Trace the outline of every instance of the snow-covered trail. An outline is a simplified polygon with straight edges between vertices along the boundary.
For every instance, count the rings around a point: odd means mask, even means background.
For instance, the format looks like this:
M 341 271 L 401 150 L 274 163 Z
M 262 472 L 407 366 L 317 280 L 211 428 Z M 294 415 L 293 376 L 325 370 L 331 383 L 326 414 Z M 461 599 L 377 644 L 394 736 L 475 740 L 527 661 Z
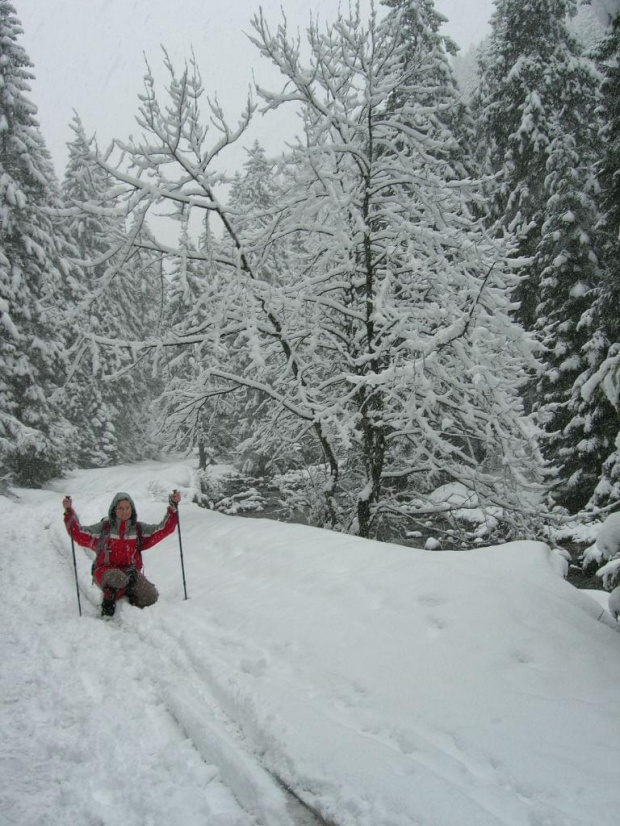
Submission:
M 298 826 L 306 814 L 294 811 L 276 776 L 330 824 L 349 826 L 616 826 L 618 807 L 620 630 L 592 599 L 576 591 L 556 574 L 546 547 L 532 541 L 467 553 L 426 553 L 296 526 L 224 516 L 192 506 L 193 474 L 186 461 L 83 471 L 45 491 L 18 491 L 18 503 L 0 498 L 3 533 L 0 570 L 4 587 L 1 605 L 0 823 L 10 826 L 160 826 Z M 181 514 L 189 599 L 184 602 L 177 538 L 172 537 L 145 554 L 146 574 L 161 590 L 158 605 L 141 612 L 121 603 L 113 622 L 98 619 L 100 593 L 90 584 L 90 554 L 76 548 L 84 617 L 79 618 L 69 540 L 62 524 L 61 495 L 69 492 L 84 523 L 100 518 L 117 489 L 131 491 L 144 521 L 159 521 L 172 488 L 184 492 Z
M 191 662 L 189 653 L 171 630 L 185 625 L 187 611 L 172 601 L 179 598 L 178 586 L 164 610 L 139 612 L 121 602 L 116 620 L 107 623 L 98 618 L 100 593 L 91 586 L 86 552 L 76 547 L 83 617 L 79 619 L 70 542 L 59 522 L 59 496 L 55 492 L 19 491 L 22 508 L 11 508 L 0 498 L 7 551 L 0 558 L 3 591 L 0 612 L 3 642 L 0 687 L 3 709 L 0 749 L 4 780 L 0 802 L 0 823 L 24 826 L 59 824 L 143 826 L 147 824 L 237 826 L 259 824 L 294 826 L 283 792 L 244 745 L 242 735 L 208 692 L 208 676 Z M 74 495 L 84 509 L 98 506 L 107 483 L 82 484 Z M 188 470 L 181 466 L 171 488 L 188 484 Z M 194 624 L 195 635 L 204 639 L 209 633 L 209 622 Z M 213 640 L 220 646 L 227 644 L 214 624 Z M 125 470 L 126 487 L 140 482 Z

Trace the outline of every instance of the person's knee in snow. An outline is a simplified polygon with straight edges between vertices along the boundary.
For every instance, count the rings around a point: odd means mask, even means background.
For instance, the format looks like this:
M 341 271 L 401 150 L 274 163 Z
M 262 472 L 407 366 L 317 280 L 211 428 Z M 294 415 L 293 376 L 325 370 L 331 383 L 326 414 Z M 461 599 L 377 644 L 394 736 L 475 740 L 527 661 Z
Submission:
M 129 582 L 129 577 L 127 573 L 119 569 L 110 569 L 105 571 L 101 579 L 101 586 L 104 591 L 108 588 L 117 590 L 124 590 L 127 586 Z
M 139 572 L 136 572 L 128 586 L 126 593 L 131 604 L 139 608 L 147 607 L 154 604 L 158 599 L 159 595 L 156 587 Z

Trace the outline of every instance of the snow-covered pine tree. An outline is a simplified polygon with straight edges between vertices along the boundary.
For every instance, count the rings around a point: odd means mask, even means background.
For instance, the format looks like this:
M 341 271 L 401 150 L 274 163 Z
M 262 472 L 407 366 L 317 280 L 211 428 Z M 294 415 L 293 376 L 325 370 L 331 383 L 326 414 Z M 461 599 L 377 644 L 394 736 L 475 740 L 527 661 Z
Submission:
M 514 296 L 520 301 L 518 316 L 527 327 L 535 330 L 544 347 L 542 358 L 544 365 L 530 401 L 542 424 L 542 450 L 555 475 L 551 482 L 553 500 L 574 510 L 587 503 L 597 479 L 602 440 L 597 434 L 600 416 L 593 405 L 581 399 L 580 392 L 595 328 L 593 308 L 601 286 L 596 184 L 598 79 L 590 60 L 586 58 L 568 23 L 577 9 L 574 0 L 498 1 L 492 21 L 492 34 L 481 61 L 481 82 L 476 101 L 480 135 L 490 168 L 498 177 L 493 196 L 492 216 L 497 226 L 514 234 L 517 251 L 531 259 Z M 575 400 L 582 411 L 576 415 Z
M 270 212 L 276 209 L 278 200 L 277 169 L 274 160 L 268 157 L 265 150 L 258 141 L 254 141 L 252 145 L 246 150 L 247 158 L 243 165 L 243 173 L 238 172 L 235 176 L 231 186 L 229 204 L 232 214 L 236 213 L 247 223 L 255 224 L 259 229 L 267 223 Z
M 105 389 L 100 377 L 94 376 L 88 356 L 85 352 L 72 372 L 71 379 L 63 391 L 67 415 L 76 428 L 76 437 L 72 446 L 74 459 L 79 467 L 96 467 L 105 466 L 118 460 L 118 449 L 115 430 L 113 407 L 104 399 Z M 89 199 L 100 199 L 102 207 L 105 203 L 105 194 L 110 180 L 98 166 L 88 163 L 88 153 L 93 140 L 88 138 L 79 118 L 76 114 L 70 125 L 75 137 L 68 144 L 69 155 L 62 188 L 63 199 L 68 206 Z M 110 220 L 97 215 L 82 213 L 62 220 L 76 245 L 79 258 L 87 264 L 105 254 L 113 242 L 110 236 Z M 66 309 L 66 328 L 69 333 L 67 346 L 71 347 L 89 325 L 89 304 L 96 289 L 97 269 L 103 270 L 104 264 L 84 267 L 80 294 Z M 117 219 L 117 232 L 121 228 Z
M 70 348 L 74 363 L 71 380 L 65 391 L 71 418 L 77 428 L 76 459 L 81 466 L 101 466 L 117 461 L 130 461 L 149 452 L 149 404 L 158 386 L 147 363 L 133 373 L 128 372 L 136 358 L 129 348 L 110 348 L 102 365 L 97 352 L 89 347 L 84 335 L 92 330 L 117 341 L 130 337 L 138 339 L 152 335 L 160 320 L 163 298 L 161 294 L 161 275 L 157 257 L 140 243 L 146 238 L 148 247 L 148 229 L 138 216 L 127 231 L 124 216 L 116 214 L 110 192 L 112 178 L 98 163 L 93 138 L 88 138 L 77 114 L 71 124 L 75 137 L 69 144 L 69 159 L 62 190 L 67 208 L 62 219 L 76 244 L 84 275 L 79 301 L 67 309 L 66 322 L 73 335 Z M 90 212 L 81 211 L 79 205 L 88 201 L 93 207 Z
M 575 118 L 571 132 L 558 139 L 568 145 L 565 156 L 550 153 L 549 165 L 554 164 L 556 171 L 550 173 L 559 183 L 570 175 L 576 180 L 563 187 L 564 195 L 560 201 L 554 193 L 546 211 L 556 213 L 560 226 L 552 226 L 547 238 L 550 284 L 543 275 L 540 331 L 552 333 L 544 342 L 550 347 L 546 359 L 551 369 L 543 375 L 539 384 L 540 411 L 548 436 L 542 448 L 558 470 L 552 493 L 554 500 L 572 512 L 578 511 L 589 503 L 604 507 L 620 499 L 618 456 L 618 396 L 611 373 L 607 369 L 613 362 L 613 344 L 618 341 L 619 328 L 616 309 L 619 303 L 617 230 L 620 220 L 617 204 L 620 190 L 614 183 L 619 164 L 620 152 L 613 142 L 613 110 L 620 98 L 618 79 L 618 39 L 614 46 L 614 27 L 610 25 L 608 36 L 598 48 L 602 84 L 597 118 L 592 114 L 587 117 L 576 107 L 572 112 Z M 600 141 L 591 131 L 602 123 Z M 593 184 L 592 177 L 597 171 L 598 189 Z M 596 206 L 603 209 L 602 220 L 597 212 Z M 573 135 L 579 137 L 568 146 Z M 588 145 L 598 151 L 588 151 Z
M 122 264 L 107 290 L 101 310 L 100 330 L 108 328 L 119 343 L 126 336 L 135 341 L 153 340 L 163 334 L 163 322 L 167 285 L 162 256 L 154 248 L 153 236 L 144 216 L 139 212 L 128 222 Z M 130 461 L 155 455 L 157 449 L 153 437 L 154 424 L 151 406 L 162 390 L 162 378 L 157 371 L 150 353 L 120 344 L 107 351 L 105 362 L 101 364 L 102 374 L 106 382 L 106 390 L 116 411 L 115 429 L 120 459 Z
M 208 370 L 226 363 L 229 373 L 241 375 L 250 370 L 248 348 L 254 335 L 242 325 L 232 336 L 225 350 L 211 342 L 207 345 L 204 340 L 179 348 L 166 363 L 166 388 L 158 402 L 160 431 L 169 446 L 197 445 L 205 461 L 208 454 L 236 456 L 238 466 L 251 475 L 262 475 L 277 451 L 274 443 L 261 442 L 257 422 L 263 415 L 266 394 L 258 387 L 216 381 Z M 221 291 L 221 282 L 213 276 L 222 259 L 232 263 L 237 255 L 234 239 L 226 234 L 220 241 L 211 233 L 208 213 L 198 248 L 192 241 L 187 209 L 181 212 L 181 230 L 178 250 L 170 265 L 170 284 L 166 323 L 171 335 L 185 341 L 208 326 L 213 317 L 213 307 L 220 305 L 222 299 L 213 294 L 213 282 Z M 248 150 L 243 172 L 237 172 L 232 181 L 226 207 L 227 216 L 237 229 L 237 240 L 248 255 L 253 255 L 256 244 L 264 250 L 263 235 L 272 222 L 278 199 L 275 165 L 258 143 L 254 143 Z M 272 244 L 257 269 L 257 278 L 268 283 L 281 281 L 286 267 L 286 243 Z M 234 315 L 233 305 L 228 305 L 228 313 Z
M 573 404 L 583 382 L 582 375 L 588 366 L 587 356 L 595 331 L 594 304 L 600 293 L 600 271 L 597 246 L 594 166 L 584 154 L 587 143 L 579 133 L 582 129 L 591 135 L 590 123 L 576 123 L 572 133 L 561 133 L 550 143 L 545 190 L 548 196 L 536 262 L 540 272 L 540 302 L 537 309 L 536 331 L 545 349 L 544 358 L 545 366 L 538 380 L 535 407 L 545 435 L 541 439 L 543 453 L 556 472 L 550 484 L 553 501 L 576 511 L 587 502 L 600 471 L 600 457 L 590 441 L 577 438 L 578 422 Z M 597 431 L 598 417 L 594 408 L 581 400 L 582 415 Z
M 434 0 L 381 0 L 382 5 L 390 9 L 388 20 L 398 18 L 400 26 L 398 36 L 403 49 L 400 70 L 404 77 L 423 79 L 415 88 L 416 105 L 421 108 L 427 101 L 432 108 L 436 107 L 437 89 L 442 89 L 442 95 L 450 99 L 450 104 L 435 122 L 439 132 L 451 138 L 444 144 L 443 153 L 450 151 L 455 174 L 460 178 L 478 177 L 473 155 L 474 125 L 470 111 L 457 87 L 451 60 L 458 54 L 458 46 L 449 38 L 439 32 L 446 18 L 436 10 Z M 403 110 L 411 93 L 411 86 L 406 84 L 401 88 L 395 89 L 387 106 L 395 111 Z
M 265 237 L 279 220 L 282 197 L 282 177 L 279 165 L 274 159 L 269 158 L 261 145 L 256 140 L 248 150 L 242 173 L 237 173 L 231 187 L 228 206 L 239 231 L 239 238 L 244 249 L 260 263 L 256 270 L 257 277 L 276 288 L 287 285 L 290 279 L 289 272 L 298 260 L 298 254 L 304 243 L 303 234 L 295 232 L 274 238 L 265 245 Z M 246 387 L 242 395 L 236 393 L 237 415 L 236 437 L 238 462 L 244 473 L 253 476 L 261 476 L 277 467 L 282 470 L 288 470 L 300 461 L 319 460 L 314 440 L 301 438 L 284 439 L 282 433 L 269 427 L 269 400 L 264 391 L 258 388 Z M 256 340 L 253 332 L 238 348 L 236 372 L 244 372 L 249 369 L 252 356 L 246 345 Z M 264 369 L 268 370 L 273 357 L 263 352 L 263 359 L 268 359 Z M 297 246 L 297 254 L 293 256 L 291 250 Z
M 162 375 L 164 390 L 153 404 L 156 414 L 158 439 L 164 449 L 198 449 L 200 470 L 205 468 L 208 456 L 226 454 L 233 443 L 236 419 L 230 416 L 229 396 L 232 391 L 229 386 L 215 387 L 209 381 L 206 369 L 211 363 L 211 352 L 200 332 L 208 325 L 212 314 L 209 283 L 214 267 L 212 256 L 213 248 L 218 243 L 212 238 L 207 219 L 198 246 L 193 242 L 188 221 L 190 209 L 183 209 L 178 215 L 181 225 L 177 254 L 171 257 L 164 321 L 164 328 L 170 339 L 179 341 L 179 347 L 164 348 L 159 355 L 158 369 Z M 186 340 L 193 337 L 192 344 Z
M 474 96 L 475 92 L 479 85 L 479 51 L 483 46 L 482 40 L 480 43 L 472 44 L 464 53 L 455 55 L 452 62 L 454 73 L 460 90 L 465 101 L 469 104 Z
M 35 485 L 58 474 L 64 466 L 66 426 L 61 409 L 50 400 L 64 373 L 62 332 L 59 327 L 56 309 L 65 288 L 71 291 L 71 272 L 66 263 L 67 250 L 64 238 L 56 234 L 44 208 L 57 205 L 58 187 L 51 161 L 36 119 L 36 108 L 29 98 L 32 65 L 18 39 L 23 32 L 12 3 L 0 0 L 0 472 L 18 484 Z
M 588 368 L 577 382 L 572 402 L 574 417 L 572 426 L 578 439 L 577 445 L 580 464 L 576 471 L 576 484 L 582 484 L 591 504 L 601 507 L 620 502 L 620 322 L 618 311 L 620 304 L 620 0 L 593 0 L 592 5 L 598 13 L 601 24 L 606 26 L 605 35 L 594 53 L 603 79 L 600 104 L 602 154 L 597 166 L 601 191 L 602 277 L 599 298 L 594 308 L 593 336 L 587 348 Z
M 536 326 L 541 274 L 550 262 L 540 258 L 548 255 L 549 239 L 540 247 L 545 227 L 554 232 L 563 227 L 550 221 L 546 209 L 550 195 L 549 186 L 550 174 L 557 191 L 560 165 L 549 158 L 557 150 L 565 162 L 571 158 L 571 175 L 561 184 L 567 198 L 571 187 L 577 195 L 587 183 L 586 171 L 593 152 L 595 90 L 596 86 L 591 64 L 580 56 L 580 46 L 567 25 L 567 17 L 576 11 L 576 0 L 496 0 L 491 35 L 481 55 L 480 68 L 481 80 L 475 99 L 480 152 L 497 181 L 492 191 L 491 217 L 498 227 L 514 235 L 518 254 L 531 259 L 514 297 L 520 302 L 518 317 L 529 330 Z M 592 244 L 591 227 L 584 227 L 584 231 Z M 571 234 L 573 227 L 567 222 L 565 226 Z

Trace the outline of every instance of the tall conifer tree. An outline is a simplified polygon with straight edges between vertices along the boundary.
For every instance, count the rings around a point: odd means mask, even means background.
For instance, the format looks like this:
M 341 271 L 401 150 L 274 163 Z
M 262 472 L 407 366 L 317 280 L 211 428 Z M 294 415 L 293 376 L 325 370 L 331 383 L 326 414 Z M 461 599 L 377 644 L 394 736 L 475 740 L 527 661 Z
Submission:
M 475 99 L 480 140 L 489 169 L 498 181 L 492 192 L 491 218 L 498 230 L 512 234 L 517 253 L 530 259 L 514 296 L 519 302 L 518 317 L 527 328 L 535 330 L 543 346 L 543 367 L 530 402 L 540 415 L 543 454 L 556 472 L 552 482 L 554 500 L 574 510 L 588 502 L 601 465 L 594 439 L 577 435 L 574 404 L 583 372 L 588 364 L 587 349 L 594 334 L 594 305 L 600 293 L 601 276 L 597 226 L 596 183 L 593 170 L 597 151 L 597 124 L 598 82 L 593 68 L 570 29 L 569 20 L 576 10 L 575 0 L 497 0 L 491 38 L 481 60 L 481 83 Z M 595 425 L 598 416 L 583 401 L 582 426 Z M 591 468 L 583 455 L 590 452 Z
M 468 106 L 463 102 L 461 93 L 458 89 L 451 61 L 458 51 L 456 43 L 439 31 L 446 18 L 436 10 L 434 0 L 382 0 L 382 4 L 390 9 L 387 18 L 399 19 L 398 44 L 404 46 L 401 63 L 402 77 L 408 79 L 391 96 L 389 107 L 395 111 L 402 110 L 412 96 L 410 79 L 415 79 L 415 95 L 417 106 L 427 103 L 431 109 L 435 107 L 439 89 L 445 104 L 449 103 L 439 117 L 435 115 L 431 118 L 437 131 L 438 139 L 446 141 L 443 150 L 453 161 L 455 174 L 464 177 L 472 172 L 475 177 L 477 171 L 473 162 L 473 150 L 474 126 Z
M 520 305 L 517 315 L 527 329 L 533 329 L 537 322 L 542 272 L 549 264 L 550 238 L 545 238 L 546 232 L 557 233 L 564 226 L 571 236 L 574 229 L 570 222 L 554 225 L 547 211 L 550 196 L 561 191 L 564 200 L 584 190 L 595 133 L 595 79 L 589 62 L 581 58 L 579 45 L 567 26 L 567 16 L 575 11 L 577 0 L 496 0 L 490 40 L 481 57 L 481 82 L 475 98 L 480 151 L 487 168 L 496 176 L 496 184 L 492 191 L 491 217 L 498 227 L 514 235 L 518 254 L 532 259 L 516 292 Z M 570 176 L 560 183 L 559 176 L 565 163 L 569 164 Z M 582 230 L 589 235 L 589 226 Z
M 66 261 L 67 249 L 63 238 L 57 234 L 44 208 L 58 205 L 58 188 L 53 169 L 36 117 L 36 108 L 29 98 L 32 65 L 19 41 L 22 30 L 13 5 L 5 0 L 0 0 L 0 469 L 17 483 L 32 485 L 50 478 L 62 470 L 64 459 L 64 422 L 61 411 L 50 400 L 65 370 L 62 358 L 63 342 L 56 311 L 64 288 L 71 290 L 71 273 Z
M 63 394 L 69 417 L 77 430 L 73 448 L 76 462 L 81 467 L 104 466 L 118 460 L 118 446 L 114 422 L 115 411 L 105 393 L 102 383 L 94 373 L 88 355 L 85 351 L 72 372 L 71 379 Z M 66 310 L 66 324 L 69 335 L 68 347 L 72 345 L 88 327 L 90 320 L 89 305 L 97 285 L 97 272 L 103 274 L 104 264 L 90 264 L 103 255 L 112 244 L 110 220 L 93 214 L 81 213 L 64 220 L 77 248 L 79 257 L 89 265 L 84 268 L 79 296 Z M 87 137 L 77 114 L 70 125 L 75 137 L 68 143 L 69 155 L 62 192 L 65 203 L 71 205 L 90 199 L 100 199 L 102 208 L 109 183 L 104 172 L 95 165 L 87 163 L 92 140 Z M 120 221 L 116 219 L 117 234 L 120 229 Z
M 155 255 L 148 249 L 150 245 L 148 229 L 140 216 L 135 217 L 127 228 L 124 216 L 116 212 L 110 193 L 112 184 L 109 174 L 100 166 L 94 141 L 88 138 L 77 115 L 72 123 L 75 138 L 69 145 L 69 160 L 63 187 L 63 194 L 66 206 L 64 222 L 75 241 L 83 271 L 80 297 L 67 312 L 67 325 L 73 335 L 71 351 L 73 366 L 67 397 L 72 420 L 77 425 L 76 454 L 81 465 L 104 465 L 118 460 L 127 461 L 148 453 L 149 405 L 157 386 L 148 364 L 130 373 L 135 356 L 129 348 L 111 347 L 103 364 L 89 345 L 88 334 L 91 330 L 117 341 L 130 335 L 138 340 L 152 335 L 159 324 L 163 299 L 161 292 L 161 272 Z M 80 208 L 87 201 L 91 207 L 89 211 Z
M 600 111 L 602 152 L 598 166 L 602 215 L 600 225 L 602 240 L 602 277 L 599 298 L 594 308 L 593 334 L 587 347 L 588 367 L 576 385 L 572 406 L 574 413 L 572 428 L 578 440 L 578 457 L 580 465 L 575 472 L 576 486 L 585 481 L 584 492 L 595 506 L 606 506 L 620 501 L 620 198 L 620 1 L 606 0 L 598 4 L 601 21 L 608 26 L 595 54 L 602 79 Z

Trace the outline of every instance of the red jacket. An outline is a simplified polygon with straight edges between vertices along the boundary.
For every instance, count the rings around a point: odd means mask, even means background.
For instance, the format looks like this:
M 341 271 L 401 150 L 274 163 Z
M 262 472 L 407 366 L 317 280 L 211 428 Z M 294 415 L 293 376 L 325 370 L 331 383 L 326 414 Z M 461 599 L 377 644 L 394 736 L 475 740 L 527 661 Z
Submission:
M 105 571 L 112 568 L 126 570 L 134 567 L 140 572 L 143 566 L 141 552 L 152 547 L 172 533 L 177 528 L 178 520 L 176 508 L 169 506 L 163 520 L 158 524 L 154 525 L 138 522 L 135 517 L 135 506 L 131 518 L 126 521 L 119 521 L 114 515 L 89 526 L 81 526 L 75 511 L 65 512 L 64 519 L 67 531 L 77 544 L 95 551 L 96 555 L 92 573 L 99 584 Z M 139 532 L 141 536 L 140 548 L 138 540 Z

